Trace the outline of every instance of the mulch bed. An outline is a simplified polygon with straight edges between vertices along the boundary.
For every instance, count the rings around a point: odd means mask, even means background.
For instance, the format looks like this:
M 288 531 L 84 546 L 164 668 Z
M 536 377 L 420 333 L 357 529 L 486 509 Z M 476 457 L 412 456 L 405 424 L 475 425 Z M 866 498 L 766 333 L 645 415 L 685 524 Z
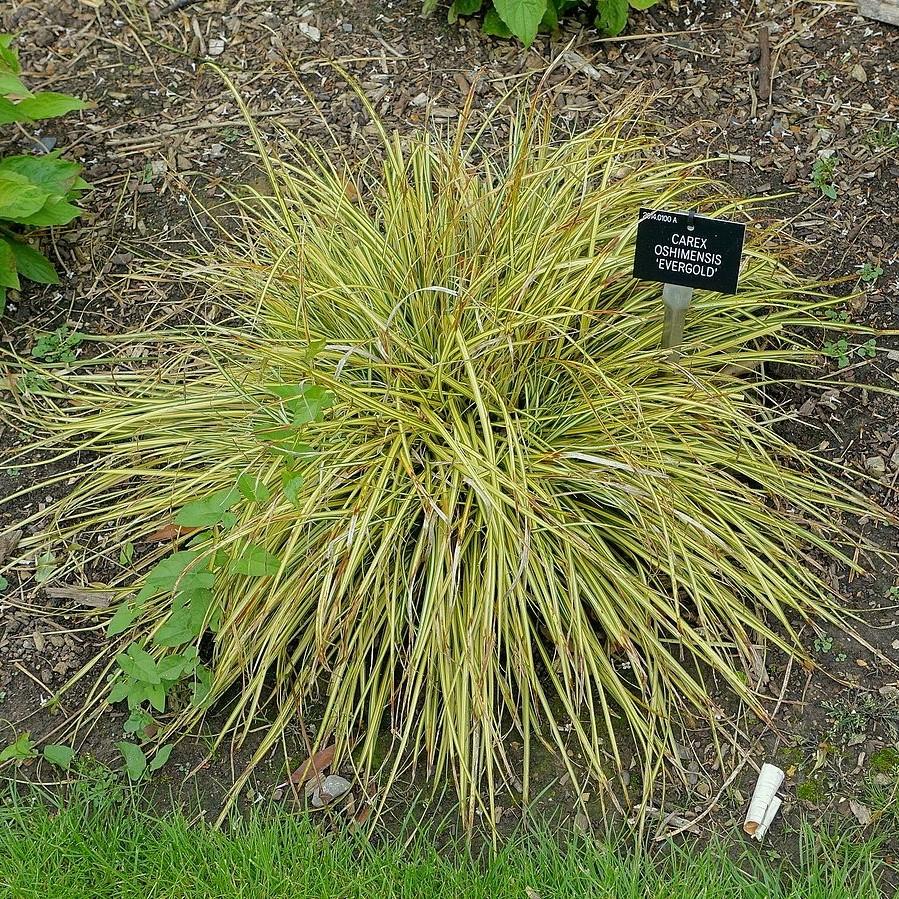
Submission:
M 813 278 L 839 279 L 849 322 L 899 329 L 899 29 L 860 18 L 851 4 L 737 0 L 663 4 L 633 17 L 628 36 L 606 40 L 574 21 L 529 49 L 480 36 L 475 21 L 449 26 L 442 15 L 421 19 L 419 0 L 376 3 L 203 0 L 167 5 L 137 0 L 10 0 L 0 13 L 0 30 L 16 32 L 29 84 L 93 99 L 94 107 L 31 132 L 82 161 L 93 190 L 82 222 L 54 236 L 54 252 L 66 276 L 58 289 L 28 291 L 10 303 L 2 325 L 11 344 L 26 349 L 36 331 L 62 324 L 101 335 L 161 319 L 183 320 L 199 311 L 195 300 L 128 275 L 137 261 L 163 247 L 176 251 L 205 241 L 193 199 L 214 203 L 226 184 L 255 179 L 251 141 L 237 105 L 207 61 L 221 66 L 233 79 L 273 149 L 283 143 L 284 130 L 325 146 L 363 147 L 373 130 L 361 102 L 333 64 L 356 79 L 388 128 L 451 127 L 474 89 L 476 117 L 497 105 L 516 84 L 552 89 L 560 122 L 582 129 L 637 91 L 652 96 L 651 114 L 667 136 L 667 153 L 676 158 L 715 156 L 714 171 L 737 192 L 766 200 L 759 208 L 759 226 L 774 226 L 805 252 L 801 264 Z M 812 812 L 833 808 L 861 821 L 873 775 L 870 759 L 899 738 L 899 689 L 895 670 L 839 634 L 808 634 L 824 671 L 811 678 L 773 660 L 770 689 L 783 700 L 778 733 L 744 722 L 761 739 L 756 762 L 768 751 L 788 768 L 788 788 L 812 782 L 793 802 Z M 845 368 L 824 355 L 821 363 L 851 385 L 812 389 L 779 399 L 800 416 L 791 436 L 874 477 L 862 486 L 895 511 L 899 479 L 899 402 L 865 386 L 899 387 L 899 341 L 879 336 L 874 359 L 851 355 Z M 0 713 L 39 734 L 54 720 L 41 703 L 96 651 L 94 632 L 67 633 L 42 610 L 48 599 L 9 593 L 0 604 Z M 841 584 L 865 618 L 865 633 L 885 656 L 899 659 L 893 573 Z M 667 828 L 703 815 L 728 773 L 707 767 L 700 735 L 690 755 L 691 783 L 665 794 Z M 751 764 L 722 794 L 721 807 L 701 819 L 699 831 L 734 823 L 751 777 Z M 114 715 L 95 731 L 84 748 L 112 762 L 121 722 Z M 545 805 L 574 811 L 573 788 L 547 766 Z M 206 788 L 219 796 L 232 771 L 226 752 L 204 772 Z M 816 161 L 832 155 L 834 200 L 812 181 Z M 29 135 L 7 129 L 0 151 L 29 147 Z M 190 771 L 204 751 L 188 747 L 175 770 Z M 275 766 L 258 774 L 259 789 L 267 792 L 280 777 Z M 864 264 L 884 272 L 870 283 L 858 281 Z M 3 475 L 4 494 L 16 488 L 16 475 Z M 4 512 L 10 521 L 24 510 L 10 507 Z M 895 548 L 895 533 L 878 537 Z

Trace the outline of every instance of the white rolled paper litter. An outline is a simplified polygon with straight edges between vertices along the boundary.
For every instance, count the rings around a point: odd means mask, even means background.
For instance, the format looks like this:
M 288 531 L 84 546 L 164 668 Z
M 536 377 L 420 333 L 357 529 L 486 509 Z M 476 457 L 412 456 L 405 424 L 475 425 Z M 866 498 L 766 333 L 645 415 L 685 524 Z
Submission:
M 764 763 L 760 771 L 745 820 L 743 829 L 748 834 L 753 835 L 764 821 L 766 813 L 785 777 L 784 771 L 776 766 L 769 763 Z
M 761 822 L 753 835 L 754 839 L 760 842 L 762 841 L 775 817 L 782 803 L 781 799 L 777 796 L 774 796 L 769 805 Z

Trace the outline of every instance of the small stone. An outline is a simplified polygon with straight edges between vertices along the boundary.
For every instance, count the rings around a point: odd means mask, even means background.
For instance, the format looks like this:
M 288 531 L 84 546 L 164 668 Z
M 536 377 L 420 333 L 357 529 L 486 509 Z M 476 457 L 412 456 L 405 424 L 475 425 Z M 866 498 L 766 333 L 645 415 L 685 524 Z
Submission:
M 155 177 L 163 174 L 167 171 L 168 167 L 166 160 L 152 160 L 150 166 L 151 174 Z
M 873 477 L 880 478 L 886 473 L 886 464 L 882 457 L 878 456 L 870 456 L 865 461 L 865 468 Z
M 867 73 L 861 64 L 855 64 L 852 68 L 850 72 L 851 77 L 855 80 L 862 83 L 867 82 Z
M 321 31 L 316 27 L 304 22 L 300 22 L 297 27 L 300 32 L 310 40 L 314 42 L 319 42 L 321 39 Z
M 346 793 L 351 789 L 351 783 L 346 779 L 338 775 L 329 775 L 313 793 L 311 799 L 312 806 L 316 808 L 322 808 Z
M 348 33 L 353 33 L 353 25 L 348 22 L 344 22 L 341 26 L 343 32 Z
M 418 107 L 425 106 L 431 101 L 428 95 L 424 93 L 420 93 L 410 100 L 411 105 Z
M 216 57 L 223 54 L 226 45 L 224 40 L 220 38 L 210 39 L 208 46 L 208 55 L 211 57 Z

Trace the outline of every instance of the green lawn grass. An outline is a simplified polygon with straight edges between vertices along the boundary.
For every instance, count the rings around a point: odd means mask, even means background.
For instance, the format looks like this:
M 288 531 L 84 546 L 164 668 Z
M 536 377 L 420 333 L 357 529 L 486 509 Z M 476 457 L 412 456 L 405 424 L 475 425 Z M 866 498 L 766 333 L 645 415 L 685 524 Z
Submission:
M 881 842 L 856 842 L 804 832 L 788 861 L 759 846 L 722 843 L 701 848 L 673 848 L 650 859 L 646 854 L 579 836 L 560 843 L 548 836 L 527 836 L 508 843 L 497 853 L 482 853 L 477 857 L 450 840 L 434 841 L 414 832 L 404 840 L 376 836 L 372 842 L 358 835 L 327 836 L 306 818 L 275 811 L 254 815 L 220 832 L 205 824 L 191 826 L 181 815 L 151 816 L 134 801 L 113 801 L 77 790 L 65 800 L 12 797 L 0 809 L 0 896 L 9 899 L 295 899 L 422 897 L 429 899 L 553 899 L 595 897 L 614 899 L 868 899 L 897 894 L 878 887 L 887 872 Z

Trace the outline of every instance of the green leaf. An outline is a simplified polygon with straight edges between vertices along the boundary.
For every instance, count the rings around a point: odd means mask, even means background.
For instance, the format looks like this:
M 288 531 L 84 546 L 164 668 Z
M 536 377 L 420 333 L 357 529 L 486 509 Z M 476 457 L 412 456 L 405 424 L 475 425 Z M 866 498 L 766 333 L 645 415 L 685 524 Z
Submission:
M 162 592 L 169 592 L 173 591 L 187 568 L 201 555 L 201 550 L 184 550 L 175 553 L 160 561 L 147 575 L 137 598 L 139 602 L 154 596 Z
M 31 93 L 15 74 L 10 72 L 0 71 L 0 95 L 14 95 L 22 97 L 26 97 L 31 95 Z
M 525 46 L 530 46 L 534 39 L 541 21 L 546 11 L 546 0 L 494 0 L 494 7 L 499 16 L 514 35 L 520 39 Z
M 229 567 L 229 572 L 251 576 L 270 576 L 276 574 L 280 566 L 280 560 L 262 547 L 256 544 L 250 543 L 243 550 L 240 556 L 232 561 Z
M 421 12 L 422 16 L 428 16 L 432 14 L 436 8 L 437 4 L 437 0 L 423 0 Z
M 115 636 L 128 630 L 139 613 L 139 609 L 131 606 L 126 602 L 121 604 L 107 624 L 106 632 L 107 636 Z
M 48 202 L 49 192 L 39 186 L 34 184 L 26 177 L 16 172 L 6 171 L 0 173 L 0 218 L 10 220 L 19 221 L 36 213 Z
M 71 747 L 60 744 L 51 744 L 44 747 L 43 752 L 44 759 L 50 763 L 64 770 L 68 770 L 74 757 L 75 753 Z
M 17 272 L 15 256 L 9 242 L 0 237 L 0 287 L 7 288 L 18 289 L 20 284 Z
M 0 159 L 0 173 L 11 173 L 23 176 L 34 185 L 42 188 L 57 199 L 65 197 L 80 181 L 81 166 L 77 163 L 61 158 L 54 153 L 39 156 L 19 155 L 11 156 Z
M 157 645 L 165 647 L 176 647 L 192 641 L 198 637 L 203 631 L 206 618 L 213 599 L 212 590 L 198 590 L 189 594 L 185 603 L 174 610 L 154 636 L 154 641 Z
M 146 757 L 142 749 L 138 745 L 124 741 L 116 744 L 124 758 L 125 764 L 125 769 L 130 780 L 135 781 L 139 780 L 144 774 L 147 768 L 147 762 Z
M 131 644 L 125 653 L 116 657 L 118 663 L 125 672 L 134 678 L 149 684 L 160 684 L 161 680 L 155 660 L 145 649 L 136 644 Z
M 42 120 L 57 117 L 74 110 L 83 109 L 87 104 L 78 98 L 57 92 L 39 92 L 25 99 L 18 103 L 18 112 L 33 121 Z
M 161 713 L 166 711 L 166 694 L 164 685 L 160 683 L 158 684 L 144 684 L 144 692 L 147 699 L 156 710 Z
M 146 735 L 147 728 L 155 723 L 154 719 L 148 712 L 141 708 L 137 708 L 132 711 L 123 726 L 123 731 L 126 733 Z
M 51 199 L 37 212 L 26 216 L 8 217 L 17 223 L 40 227 L 49 227 L 67 224 L 83 213 L 81 209 L 62 199 L 57 200 Z M 2 210 L 0 210 L 0 217 L 2 217 Z
M 43 583 L 49 580 L 55 571 L 57 566 L 57 561 L 53 552 L 48 550 L 39 556 L 37 562 L 35 578 L 37 583 Z
M 293 385 L 285 384 L 268 387 L 269 392 L 283 400 L 285 408 L 291 413 L 293 425 L 300 425 L 320 419 L 323 411 L 333 405 L 334 399 L 333 393 L 325 388 L 312 384 Z
M 614 36 L 620 34 L 624 29 L 627 23 L 629 5 L 628 0 L 597 0 L 598 13 L 595 20 L 596 27 L 604 34 Z
M 484 34 L 496 37 L 504 38 L 508 38 L 512 37 L 512 33 L 508 26 L 503 21 L 495 9 L 490 8 L 485 15 L 481 30 Z
M 15 258 L 15 262 L 18 274 L 34 282 L 44 284 L 59 284 L 59 277 L 52 263 L 40 252 L 24 242 L 8 238 L 6 242 L 10 247 Z
M 450 24 L 454 24 L 460 16 L 468 16 L 473 15 L 480 11 L 483 4 L 483 0 L 454 0 L 449 9 L 447 18 Z
M 212 688 L 212 673 L 209 669 L 202 665 L 198 665 L 195 672 L 195 678 L 193 686 L 193 693 L 191 702 L 195 707 L 204 705 L 209 700 Z
M 237 485 L 238 489 L 244 498 L 251 502 L 267 502 L 270 497 L 270 493 L 266 485 L 257 477 L 244 473 L 238 479 Z
M 833 184 L 824 184 L 821 188 L 823 194 L 832 200 L 836 200 L 838 196 L 837 191 Z
M 546 10 L 540 24 L 541 29 L 553 32 L 557 31 L 559 27 L 559 19 L 558 12 L 556 7 L 555 0 L 547 0 Z
M 629 0 L 629 5 L 633 8 L 639 10 L 645 10 L 655 5 L 659 0 Z
M 16 49 L 12 47 L 12 43 L 14 36 L 11 34 L 0 34 L 0 69 L 15 74 L 20 74 L 21 68 Z
M 0 286 L 0 317 L 5 312 L 6 300 L 6 296 L 7 288 Z
M 30 736 L 30 732 L 24 732 L 17 737 L 15 741 L 0 752 L 0 763 L 12 760 L 22 761 L 36 756 Z
M 304 476 L 301 472 L 285 471 L 282 474 L 282 487 L 285 498 L 295 507 L 299 505 L 299 497 L 304 481 Z
M 0 125 L 19 122 L 28 122 L 29 118 L 24 113 L 20 112 L 18 104 L 12 102 L 4 97 L 0 96 Z
M 153 759 L 148 766 L 148 770 L 152 772 L 156 771 L 167 763 L 171 754 L 174 745 L 169 744 L 159 748 L 155 754 Z
M 8 588 L 9 584 L 8 579 L 4 576 L 0 574 L 0 593 L 5 592 Z
M 223 518 L 225 513 L 239 501 L 241 497 L 240 489 L 234 488 L 220 490 L 203 499 L 190 503 L 180 510 L 174 520 L 176 525 L 191 527 L 208 527 L 218 524 Z
M 122 547 L 119 554 L 119 563 L 123 566 L 129 566 L 133 560 L 135 548 L 133 542 L 127 541 Z

